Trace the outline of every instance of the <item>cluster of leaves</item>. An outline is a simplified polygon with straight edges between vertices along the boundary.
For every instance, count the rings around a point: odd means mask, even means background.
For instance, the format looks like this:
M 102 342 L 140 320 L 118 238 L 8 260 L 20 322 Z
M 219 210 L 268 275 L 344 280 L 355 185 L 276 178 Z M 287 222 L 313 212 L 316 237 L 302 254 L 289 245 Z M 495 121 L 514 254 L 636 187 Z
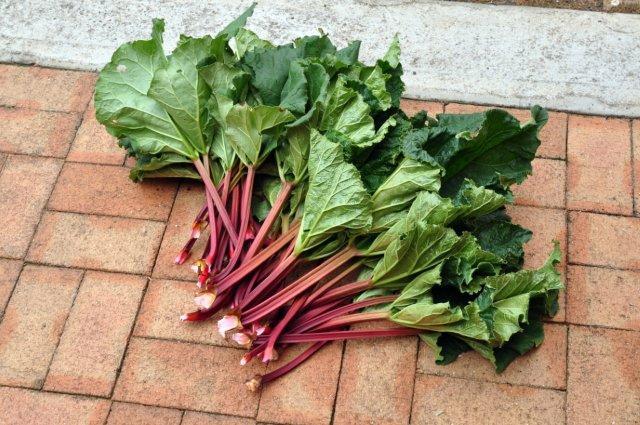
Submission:
M 477 114 L 440 114 L 432 118 L 424 111 L 410 118 L 399 109 L 403 89 L 399 41 L 395 38 L 385 55 L 370 66 L 358 61 L 360 42 L 356 41 L 339 50 L 325 34 L 304 37 L 277 47 L 244 27 L 253 6 L 216 35 L 194 38 L 182 35 L 175 50 L 167 57 L 162 46 L 163 21 L 155 19 L 151 38 L 121 45 L 100 75 L 95 98 L 97 118 L 136 161 L 130 178 L 180 177 L 204 180 L 209 197 L 219 197 L 218 215 L 229 215 L 238 228 L 226 230 L 240 235 L 239 241 L 217 252 L 214 245 L 225 239 L 215 235 L 216 219 L 212 206 L 208 212 L 211 234 L 207 253 L 222 259 L 209 258 L 204 279 L 200 281 L 212 300 L 192 316 L 200 320 L 227 306 L 238 316 L 237 340 L 274 345 L 284 335 L 320 319 L 313 311 L 331 312 L 322 279 L 354 259 L 364 286 L 340 299 L 330 299 L 335 308 L 380 297 L 394 300 L 371 308 L 397 324 L 413 329 L 436 351 L 438 363 L 449 363 L 466 350 L 476 350 L 501 372 L 513 359 L 543 342 L 542 317 L 555 314 L 561 282 L 555 267 L 560 257 L 557 245 L 546 264 L 538 270 L 523 270 L 523 245 L 531 238 L 531 232 L 511 222 L 503 207 L 514 200 L 510 185 L 522 183 L 531 172 L 531 162 L 540 143 L 537 135 L 548 118 L 545 109 L 532 107 L 530 121 L 522 124 L 504 110 L 492 109 Z M 316 269 L 290 285 L 286 278 L 300 257 L 320 262 Z M 247 214 L 238 213 L 226 193 L 239 186 L 248 200 Z M 264 241 L 255 242 L 260 229 L 270 235 L 260 256 L 256 254 Z M 279 244 L 293 228 L 296 236 Z M 247 231 L 253 221 L 256 232 Z M 228 305 L 214 304 L 223 298 Z

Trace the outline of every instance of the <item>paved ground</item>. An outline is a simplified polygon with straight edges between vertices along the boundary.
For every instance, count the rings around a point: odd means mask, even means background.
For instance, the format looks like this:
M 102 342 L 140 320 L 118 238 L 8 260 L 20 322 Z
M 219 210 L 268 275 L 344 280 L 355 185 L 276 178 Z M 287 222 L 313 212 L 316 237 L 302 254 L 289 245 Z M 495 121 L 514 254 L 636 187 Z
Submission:
M 178 315 L 191 307 L 192 276 L 186 267 L 173 266 L 171 260 L 188 232 L 186 227 L 203 200 L 198 185 L 167 183 L 131 184 L 122 152 L 94 120 L 90 100 L 96 74 L 0 64 L 0 316 L 0 424 L 250 424 L 254 423 L 357 424 L 467 424 L 636 424 L 640 423 L 640 178 L 640 121 L 551 112 L 532 177 L 517 190 L 517 205 L 509 209 L 516 221 L 534 230 L 535 238 L 526 246 L 527 266 L 540 265 L 554 237 L 562 242 L 568 288 L 559 317 L 546 325 L 547 339 L 541 348 L 515 362 L 503 375 L 496 375 L 473 353 L 446 367 L 436 367 L 428 350 L 414 338 L 331 344 L 290 376 L 252 396 L 241 383 L 262 367 L 237 365 L 242 352 L 220 340 L 212 323 L 193 325 L 179 323 Z M 406 101 L 406 109 L 426 108 L 431 112 L 476 110 L 477 106 Z
M 515 5 L 554 8 L 562 8 L 579 10 L 602 11 L 628 13 L 640 13 L 640 0 L 452 0 L 455 1 L 460 1 L 499 5 Z

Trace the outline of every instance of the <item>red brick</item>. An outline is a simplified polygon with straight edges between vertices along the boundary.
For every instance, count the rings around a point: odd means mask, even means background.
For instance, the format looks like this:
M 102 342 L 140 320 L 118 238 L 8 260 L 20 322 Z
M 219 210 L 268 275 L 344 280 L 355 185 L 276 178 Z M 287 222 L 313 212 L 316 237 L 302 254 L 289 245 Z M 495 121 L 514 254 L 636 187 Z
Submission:
M 117 139 L 107 133 L 102 124 L 98 123 L 95 117 L 95 110 L 92 103 L 84 113 L 81 125 L 77 132 L 75 139 L 67 156 L 67 161 L 121 165 L 125 157 L 125 150 L 118 146 Z
M 548 112 L 549 117 L 547 123 L 540 133 L 541 144 L 537 152 L 537 156 L 546 158 L 565 159 L 566 155 L 567 119 L 567 114 L 559 112 Z M 471 113 L 483 111 L 491 107 L 489 106 L 483 106 L 451 103 L 446 105 L 445 109 L 446 113 Z M 526 109 L 500 108 L 504 109 L 516 117 L 519 121 L 524 122 L 528 121 L 531 117 L 530 110 Z
M 134 334 L 138 336 L 177 340 L 188 342 L 201 343 L 225 346 L 238 346 L 223 338 L 218 334 L 215 318 L 201 322 L 183 322 L 179 320 L 180 315 L 196 309 L 193 299 L 196 289 L 195 282 L 188 282 L 157 280 L 152 280 L 149 284 L 139 313 Z
M 81 276 L 80 271 L 34 266 L 25 266 L 0 324 L 0 384 L 40 388 L 42 385 L 77 290 Z
M 417 113 L 422 110 L 426 110 L 429 116 L 434 117 L 436 115 L 444 112 L 444 104 L 440 102 L 427 101 L 408 99 L 401 99 L 400 107 L 410 118 Z
M 640 218 L 622 217 L 588 213 L 573 212 L 569 213 L 569 232 L 571 239 L 569 247 L 568 258 L 571 263 L 586 265 L 597 265 L 625 269 L 640 270 L 640 258 L 637 254 L 640 243 Z
M 572 209 L 619 214 L 632 214 L 632 183 L 630 133 L 630 126 L 627 120 L 596 117 L 572 116 L 569 119 L 567 176 L 567 208 Z
M 243 418 L 231 416 L 219 415 L 188 411 L 184 415 L 181 425 L 252 425 L 256 423 L 254 419 Z
M 632 135 L 633 143 L 633 150 L 634 154 L 633 158 L 634 168 L 634 188 L 635 210 L 635 215 L 640 215 L 640 120 L 633 120 L 633 131 Z
M 418 341 L 414 336 L 404 338 L 383 338 L 374 340 L 352 341 L 347 342 L 343 360 L 334 418 L 334 423 L 339 424 L 369 423 L 386 424 L 408 423 L 411 410 L 411 403 Z M 375 321 L 374 323 L 356 327 L 371 327 L 378 328 L 386 326 Z
M 134 323 L 139 304 L 146 282 L 146 278 L 135 276 L 96 272 L 88 272 L 82 282 L 48 373 L 44 388 L 48 390 L 70 393 L 76 393 L 108 397 L 115 382 L 117 371 L 121 363 L 131 329 Z
M 17 260 L 0 259 L 0 318 L 1 318 L 19 275 L 22 267 L 22 262 Z
M 527 268 L 536 268 L 542 266 L 547 259 L 553 248 L 553 240 L 557 240 L 560 244 L 563 259 L 559 267 L 559 271 L 564 275 L 567 251 L 566 242 L 567 227 L 566 223 L 565 212 L 561 210 L 521 206 L 508 206 L 507 211 L 514 222 L 532 231 L 533 235 L 532 239 L 525 245 L 525 262 L 524 266 Z M 565 293 L 561 290 L 559 298 L 560 310 L 552 320 L 555 321 L 563 322 L 565 318 Z
M 106 400 L 61 394 L 46 393 L 16 388 L 0 387 L 0 423 L 7 425 L 35 425 L 68 424 L 99 425 L 103 424 L 109 412 L 110 401 Z
M 192 183 L 181 185 L 178 191 L 157 258 L 153 273 L 154 277 L 184 280 L 194 280 L 194 274 L 189 265 L 202 254 L 206 240 L 204 236 L 199 239 L 192 250 L 192 256 L 186 263 L 180 266 L 174 264 L 174 259 L 188 239 L 193 221 L 204 204 L 204 193 L 202 185 Z
M 152 268 L 156 252 L 161 240 L 164 227 L 163 223 L 124 218 L 80 215 L 72 213 L 45 212 L 28 255 L 29 261 L 56 265 L 140 274 L 149 274 Z
M 0 121 L 4 122 L 0 133 L 0 150 L 5 152 L 57 157 L 64 158 L 74 137 L 79 120 L 79 115 L 75 113 L 50 112 L 27 109 L 0 108 Z
M 255 415 L 258 402 L 258 394 L 248 392 L 244 384 L 247 379 L 265 369 L 259 364 L 254 362 L 243 368 L 238 364 L 243 352 L 235 349 L 168 341 L 132 338 L 129 347 L 120 376 L 115 389 L 113 399 L 145 404 L 251 417 Z
M 633 330 L 640 330 L 640 272 L 634 272 L 583 266 L 569 266 L 568 271 L 567 300 L 567 322 L 586 325 L 596 325 Z
M 571 326 L 569 332 L 568 380 L 567 405 L 567 423 L 572 424 L 628 424 L 637 423 L 640 418 L 640 369 L 637 362 L 640 357 L 640 333 L 620 330 L 610 330 Z
M 10 156 L 6 161 L 0 175 L 0 228 L 6 230 L 0 233 L 0 256 L 12 258 L 22 258 L 26 253 L 31 239 L 49 195 L 52 189 L 59 171 L 62 165 L 62 161 L 54 159 L 29 157 L 25 156 Z
M 257 419 L 261 422 L 319 424 L 330 424 L 340 370 L 342 350 L 342 343 L 331 343 L 326 345 L 296 369 L 275 381 L 265 385 L 262 391 Z M 280 359 L 270 364 L 267 371 L 271 371 L 283 365 L 309 347 L 305 344 L 285 348 Z
M 93 73 L 51 69 L 32 66 L 0 65 L 0 105 L 46 110 L 83 112 L 91 96 L 96 77 Z
M 418 361 L 418 370 L 423 373 L 482 381 L 520 385 L 535 386 L 559 389 L 565 389 L 566 371 L 567 330 L 564 325 L 552 324 L 545 324 L 545 339 L 542 345 L 524 356 L 518 358 L 503 372 L 498 374 L 490 363 L 475 352 L 468 352 L 463 354 L 453 363 L 443 366 L 436 365 L 433 352 L 426 344 L 421 343 Z
M 48 208 L 53 210 L 118 216 L 144 219 L 167 220 L 169 215 L 177 187 L 175 183 L 164 180 L 153 180 L 140 183 L 135 183 L 128 178 L 129 170 L 119 166 L 72 163 L 66 163 L 62 170 L 50 199 Z
M 107 422 L 107 425 L 148 425 L 152 424 L 157 425 L 180 425 L 183 413 L 179 410 L 134 404 L 126 403 L 114 402 L 111 408 Z
M 564 392 L 554 390 L 483 382 L 421 374 L 417 374 L 413 401 L 412 424 L 490 424 L 525 423 L 530 425 L 537 424 L 554 424 L 563 422 Z
M 516 204 L 520 205 L 559 208 L 564 208 L 565 202 L 565 183 L 566 163 L 561 160 L 557 160 L 540 158 L 536 158 L 532 163 L 533 172 L 522 185 L 513 185 L 513 191 L 515 196 Z

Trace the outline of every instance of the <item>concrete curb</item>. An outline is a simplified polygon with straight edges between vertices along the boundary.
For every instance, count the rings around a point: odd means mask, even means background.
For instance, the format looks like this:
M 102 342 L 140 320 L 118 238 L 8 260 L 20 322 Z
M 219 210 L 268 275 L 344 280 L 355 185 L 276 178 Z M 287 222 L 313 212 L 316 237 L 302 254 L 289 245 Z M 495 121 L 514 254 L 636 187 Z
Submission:
M 393 34 L 399 32 L 402 43 L 407 97 L 524 107 L 536 103 L 554 109 L 591 114 L 640 117 L 640 15 L 613 14 L 523 7 L 483 5 L 422 0 L 348 0 L 339 2 L 267 0 L 260 2 L 248 26 L 264 36 L 280 44 L 300 35 L 315 33 L 321 26 L 341 46 L 354 37 L 363 40 L 362 55 L 365 61 L 383 53 Z M 247 6 L 249 1 L 220 0 L 213 2 L 190 0 L 156 2 L 151 0 L 120 0 L 88 2 L 65 0 L 7 2 L 0 0 L 0 61 L 36 64 L 77 69 L 99 69 L 121 42 L 148 36 L 151 17 L 164 17 L 167 21 L 167 47 L 171 48 L 180 32 L 195 35 L 215 32 Z

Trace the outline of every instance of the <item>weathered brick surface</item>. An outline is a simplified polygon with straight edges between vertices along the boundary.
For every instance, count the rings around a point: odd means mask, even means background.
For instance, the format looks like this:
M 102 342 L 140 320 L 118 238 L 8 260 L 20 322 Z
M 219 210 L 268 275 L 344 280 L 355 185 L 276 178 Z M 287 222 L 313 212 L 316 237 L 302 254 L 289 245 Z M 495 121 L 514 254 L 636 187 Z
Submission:
M 244 418 L 238 417 L 212 414 L 190 411 L 186 411 L 183 418 L 181 425 L 252 425 L 257 422 L 253 419 Z
M 572 425 L 593 424 L 632 424 L 640 421 L 640 369 L 637 362 L 640 357 L 640 333 L 636 332 L 571 326 L 569 332 L 568 380 L 567 405 L 567 422 Z
M 523 205 L 543 207 L 564 208 L 565 202 L 565 183 L 566 163 L 561 160 L 557 160 L 540 158 L 536 158 L 532 163 L 533 173 L 520 185 L 514 185 L 513 190 L 515 197 L 515 203 L 519 205 Z
M 206 237 L 202 236 L 197 242 L 192 250 L 192 256 L 185 264 L 178 266 L 174 264 L 174 259 L 188 239 L 194 219 L 204 204 L 204 191 L 202 185 L 191 183 L 185 183 L 180 186 L 172 209 L 153 272 L 154 277 L 184 280 L 194 280 L 194 274 L 189 265 L 202 254 Z
M 258 403 L 258 394 L 248 392 L 244 385 L 244 381 L 265 369 L 259 364 L 255 363 L 242 367 L 238 364 L 243 351 L 235 349 L 167 341 L 132 338 L 114 394 L 115 400 L 145 404 L 251 417 L 255 415 Z
M 158 246 L 164 229 L 164 223 L 112 217 L 90 216 L 71 213 L 47 212 L 43 217 L 28 255 L 30 261 L 55 265 L 142 274 L 150 273 Z
M 82 273 L 80 271 L 27 265 L 24 269 L 17 284 L 0 325 L 0 384 L 38 388 L 42 385 L 77 290 Z
M 498 374 L 489 362 L 476 353 L 471 351 L 463 354 L 454 362 L 444 366 L 436 365 L 433 352 L 427 345 L 421 342 L 418 360 L 418 370 L 423 373 L 482 381 L 520 385 L 535 386 L 558 389 L 564 389 L 566 380 L 566 369 L 567 331 L 566 326 L 550 323 L 545 325 L 545 339 L 543 344 L 526 355 L 518 358 L 503 372 Z
M 22 262 L 17 260 L 0 259 L 0 318 L 2 317 L 6 305 L 12 292 L 21 270 L 22 266 Z
M 292 372 L 265 386 L 262 391 L 257 419 L 261 422 L 320 424 L 326 424 L 330 423 L 339 375 L 342 350 L 342 343 L 331 343 L 326 345 L 312 357 Z M 286 348 L 279 360 L 269 365 L 268 371 L 274 370 L 304 351 L 308 346 L 304 344 Z
M 640 272 L 625 271 L 605 268 L 581 266 L 570 266 L 568 270 L 567 299 L 567 321 L 576 324 L 605 326 L 640 331 Z
M 116 379 L 116 374 L 122 359 L 131 329 L 133 325 L 146 281 L 146 277 L 96 272 L 88 272 L 82 282 L 59 344 L 49 370 L 44 389 L 56 391 L 101 396 L 109 396 Z
M 46 393 L 16 388 L 0 387 L 0 422 L 4 425 L 44 425 L 59 424 L 72 425 L 76 424 L 89 425 L 102 425 L 107 417 L 110 404 L 108 400 L 60 394 Z
M 118 146 L 116 138 L 108 134 L 104 127 L 95 119 L 95 108 L 91 104 L 85 112 L 83 116 L 82 123 L 77 132 L 75 139 L 67 156 L 67 160 L 78 162 L 109 164 L 119 165 L 123 163 L 125 156 L 125 150 Z
M 596 117 L 571 116 L 569 120 L 567 166 L 567 208 L 572 209 L 619 214 L 632 214 L 632 181 L 630 125 L 627 120 Z
M 564 276 L 567 252 L 566 241 L 567 228 L 566 221 L 565 212 L 561 210 L 520 206 L 507 207 L 508 212 L 514 222 L 532 231 L 533 235 L 532 239 L 525 245 L 525 262 L 524 266 L 527 268 L 536 268 L 542 266 L 547 259 L 553 248 L 553 240 L 557 240 L 560 244 L 563 260 L 559 266 L 559 270 Z M 560 310 L 552 320 L 562 322 L 565 318 L 565 292 L 561 291 L 559 297 Z
M 640 218 L 628 217 L 619 217 L 606 215 L 576 212 L 571 212 L 569 216 L 569 234 L 571 238 L 568 255 L 570 262 L 579 264 L 604 266 L 625 269 L 640 270 L 640 256 L 636 255 L 640 244 Z
M 0 65 L 0 105 L 46 110 L 83 112 L 92 94 L 94 84 L 96 77 L 94 73 L 51 69 L 32 66 L 28 67 L 12 65 Z
M 431 117 L 435 117 L 436 114 L 444 113 L 444 104 L 440 102 L 425 101 L 409 99 L 402 99 L 400 105 L 401 109 L 410 117 L 414 115 L 418 112 L 422 110 L 426 110 Z
M 182 417 L 182 411 L 174 409 L 163 408 L 151 406 L 146 406 L 137 404 L 114 402 L 108 415 L 107 425 L 180 425 Z
M 547 158 L 566 159 L 567 113 L 555 112 L 548 112 L 549 116 L 548 122 L 543 128 L 540 134 L 541 144 L 537 152 L 537 156 Z M 471 113 L 483 111 L 491 107 L 485 106 L 451 103 L 446 105 L 445 110 L 448 113 Z M 531 116 L 530 111 L 526 109 L 502 108 L 516 117 L 519 121 L 524 122 L 528 121 Z
M 515 386 L 420 374 L 417 374 L 413 401 L 412 424 L 472 424 L 521 423 L 546 425 L 550 424 L 563 423 L 564 413 L 564 393 L 560 391 L 520 386 Z
M 0 121 L 4 124 L 0 130 L 0 151 L 25 154 L 57 157 L 64 158 L 74 137 L 79 120 L 79 114 L 73 113 L 51 112 L 17 108 L 0 108 Z
M 635 214 L 640 216 L 640 120 L 633 120 L 633 130 L 632 134 L 633 142 L 633 149 L 634 157 L 633 155 L 634 173 L 634 198 Z
M 177 187 L 176 183 L 160 180 L 154 180 L 137 183 L 132 182 L 128 177 L 129 170 L 120 166 L 70 163 L 66 163 L 62 170 L 50 199 L 48 207 L 53 210 L 118 216 L 145 219 L 166 220 L 169 215 Z
M 404 338 L 386 338 L 368 341 L 349 341 L 346 345 L 341 373 L 334 420 L 336 424 L 372 423 L 381 424 L 395 424 L 408 423 L 411 410 L 411 401 L 415 371 L 415 365 L 418 341 L 414 336 Z M 376 328 L 382 327 L 376 324 Z
M 190 282 L 163 280 L 154 280 L 150 281 L 143 301 L 134 331 L 134 335 L 141 336 L 177 340 L 188 342 L 212 344 L 223 346 L 235 346 L 235 344 L 221 337 L 217 331 L 216 318 L 201 322 L 183 322 L 179 320 L 181 314 L 192 311 L 196 309 L 193 299 L 197 289 L 194 281 Z
M 35 229 L 62 164 L 60 160 L 45 158 L 36 158 L 24 156 L 9 156 L 5 162 L 0 175 L 0 229 L 5 229 L 0 235 L 0 256 L 12 258 L 22 258 L 26 253 Z

